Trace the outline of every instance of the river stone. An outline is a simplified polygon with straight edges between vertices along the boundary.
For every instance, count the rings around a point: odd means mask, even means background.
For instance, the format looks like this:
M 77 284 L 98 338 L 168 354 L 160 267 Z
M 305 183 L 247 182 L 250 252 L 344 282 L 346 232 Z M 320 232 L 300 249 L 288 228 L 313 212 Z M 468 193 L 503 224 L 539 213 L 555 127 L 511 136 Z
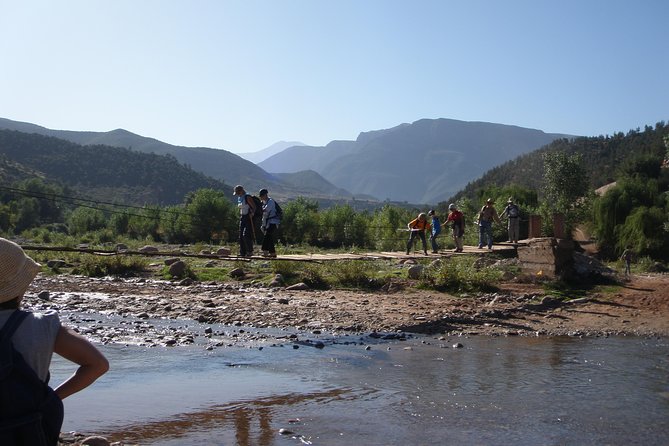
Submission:
M 139 252 L 144 253 L 154 253 L 159 252 L 158 248 L 154 246 L 149 245 L 145 245 L 139 249 Z
M 220 248 L 216 251 L 216 255 L 221 256 L 230 256 L 231 254 L 231 250 L 228 248 Z
M 460 343 L 456 343 L 451 346 L 454 348 L 463 348 L 464 346 L 464 345 Z
M 122 243 L 118 243 L 117 245 L 116 243 L 115 250 L 118 251 L 126 251 L 128 250 L 128 246 Z
M 169 258 L 164 260 L 164 264 L 167 266 L 169 266 L 181 260 L 177 257 L 173 258 Z
M 243 269 L 241 268 L 236 268 L 232 270 L 231 270 L 229 274 L 231 277 L 236 278 L 240 278 L 245 276 L 245 273 Z
M 90 436 L 81 441 L 80 445 L 85 446 L 110 446 L 110 442 L 104 437 L 98 436 Z
M 186 268 L 186 263 L 180 260 L 178 260 L 169 266 L 169 274 L 173 277 L 179 278 L 183 278 L 185 274 Z
M 283 286 L 285 282 L 283 276 L 280 274 L 276 274 L 272 281 L 270 282 L 269 287 L 274 288 Z
M 287 289 L 285 290 L 308 290 L 310 289 L 308 285 L 302 282 L 289 286 L 285 288 Z
M 415 266 L 411 266 L 408 270 L 408 277 L 411 279 L 416 279 L 414 280 L 420 279 L 424 269 L 423 265 L 413 265 Z
M 67 263 L 63 260 L 59 259 L 55 259 L 53 260 L 48 260 L 46 264 L 48 268 L 59 268 L 67 266 Z
M 50 292 L 47 290 L 43 290 L 38 293 L 37 296 L 40 299 L 48 301 L 50 300 Z
M 188 286 L 193 285 L 194 281 L 194 280 L 188 277 L 183 279 L 179 282 L 180 287 L 181 286 Z

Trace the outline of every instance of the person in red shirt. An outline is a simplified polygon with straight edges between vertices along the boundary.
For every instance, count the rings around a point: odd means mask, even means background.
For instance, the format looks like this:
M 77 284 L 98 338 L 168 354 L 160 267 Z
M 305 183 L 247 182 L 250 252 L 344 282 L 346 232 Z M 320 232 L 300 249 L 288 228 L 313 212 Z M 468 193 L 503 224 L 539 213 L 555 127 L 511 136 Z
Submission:
M 421 238 L 424 254 L 424 255 L 428 255 L 426 238 L 425 234 L 426 230 L 430 228 L 430 224 L 428 223 L 427 218 L 425 213 L 420 213 L 417 218 L 408 223 L 408 228 L 410 232 L 410 237 L 407 246 L 406 254 L 409 255 L 415 239 L 417 236 Z
M 452 233 L 456 248 L 455 247 L 455 252 L 463 252 L 464 221 L 464 217 L 462 212 L 458 210 L 456 205 L 452 202 L 449 206 L 449 214 L 447 218 L 446 223 L 452 223 Z

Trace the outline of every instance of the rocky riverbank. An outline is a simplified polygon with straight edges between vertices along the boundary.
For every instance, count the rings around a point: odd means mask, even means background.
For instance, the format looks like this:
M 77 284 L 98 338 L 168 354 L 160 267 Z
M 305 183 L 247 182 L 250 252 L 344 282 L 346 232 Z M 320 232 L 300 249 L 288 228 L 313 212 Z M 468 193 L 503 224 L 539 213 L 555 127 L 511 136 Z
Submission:
M 147 330 L 146 342 L 167 345 L 191 343 L 194 337 L 189 331 L 176 329 L 168 336 L 157 337 L 140 321 L 155 318 L 164 318 L 199 321 L 205 327 L 209 324 L 228 324 L 232 330 L 236 327 L 276 328 L 299 331 L 326 331 L 332 333 L 412 332 L 439 335 L 619 335 L 666 336 L 669 332 L 669 277 L 662 275 L 638 276 L 618 286 L 610 286 L 566 303 L 545 292 L 540 285 L 511 282 L 501 284 L 497 292 L 463 296 L 396 286 L 389 292 L 291 290 L 250 286 L 244 282 L 180 284 L 176 282 L 141 279 L 95 279 L 77 276 L 63 275 L 37 278 L 29 291 L 26 301 L 30 307 L 63 311 L 94 312 L 136 319 L 132 324 L 119 323 L 117 327 L 97 328 L 93 322 L 84 332 L 101 342 L 124 342 L 129 333 L 136 336 Z M 240 334 L 243 339 L 254 336 L 251 331 Z

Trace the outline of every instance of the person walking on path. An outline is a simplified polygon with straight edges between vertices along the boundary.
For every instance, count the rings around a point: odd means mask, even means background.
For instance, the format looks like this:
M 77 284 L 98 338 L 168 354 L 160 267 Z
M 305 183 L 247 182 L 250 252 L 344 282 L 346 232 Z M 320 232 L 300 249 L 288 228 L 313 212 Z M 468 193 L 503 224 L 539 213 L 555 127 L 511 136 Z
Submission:
M 427 220 L 425 213 L 420 213 L 417 218 L 408 223 L 408 228 L 410 232 L 410 237 L 407 243 L 406 255 L 409 255 L 411 251 L 414 241 L 417 236 L 421 238 L 424 254 L 424 255 L 428 255 L 427 249 L 427 245 L 426 241 L 425 232 L 430 226 Z
M 479 239 L 478 248 L 481 249 L 486 243 L 489 250 L 492 250 L 493 242 L 492 225 L 493 221 L 501 224 L 500 220 L 491 198 L 489 198 L 481 209 L 478 216 L 477 222 L 479 226 Z
M 624 261 L 625 267 L 624 273 L 626 278 L 629 278 L 631 274 L 631 264 L 633 257 L 633 253 L 632 249 L 630 245 L 629 244 L 623 252 L 620 258 Z
M 239 255 L 242 257 L 251 257 L 253 253 L 253 244 L 255 239 L 253 217 L 255 213 L 256 207 L 254 200 L 244 189 L 241 185 L 236 185 L 232 194 L 237 196 L 240 219 L 239 222 Z
M 278 215 L 276 202 L 272 198 L 268 196 L 268 189 L 261 189 L 258 195 L 263 204 L 263 213 L 261 226 L 261 230 L 264 235 L 262 245 L 262 255 L 266 257 L 276 257 L 275 244 L 275 234 L 280 223 L 280 220 Z
M 436 239 L 441 232 L 441 225 L 439 219 L 434 210 L 429 210 L 428 214 L 431 218 L 431 230 L 430 241 L 432 249 L 432 253 L 437 254 L 439 248 Z
M 465 222 L 463 213 L 457 209 L 457 207 L 453 202 L 449 206 L 449 214 L 447 218 L 446 223 L 452 223 L 452 235 L 454 240 L 455 246 L 455 252 L 463 252 L 464 221 Z
M 20 245 L 0 237 L 0 352 L 2 370 L 3 392 L 0 396 L 3 427 L 0 431 L 0 444 L 43 445 L 57 446 L 62 425 L 64 410 L 62 400 L 92 384 L 109 369 L 109 363 L 102 353 L 91 343 L 72 329 L 62 326 L 58 314 L 50 309 L 42 314 L 20 310 L 24 294 L 42 266 L 25 254 Z M 54 389 L 48 386 L 50 364 L 54 353 L 77 365 L 77 370 Z
M 500 215 L 500 218 L 504 218 L 506 216 L 508 220 L 508 227 L 507 225 L 509 240 L 510 243 L 518 243 L 519 235 L 519 229 L 520 211 L 519 207 L 515 204 L 513 198 L 509 197 L 507 205 L 503 211 Z

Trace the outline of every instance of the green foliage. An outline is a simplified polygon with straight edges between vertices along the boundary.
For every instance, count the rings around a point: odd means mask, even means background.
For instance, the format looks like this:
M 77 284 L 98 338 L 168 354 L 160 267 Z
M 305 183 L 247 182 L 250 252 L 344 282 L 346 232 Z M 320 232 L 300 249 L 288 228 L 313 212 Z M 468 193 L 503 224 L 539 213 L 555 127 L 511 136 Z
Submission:
M 369 219 L 366 213 L 356 213 L 350 205 L 336 205 L 319 213 L 320 231 L 320 236 L 317 242 L 318 246 L 331 247 L 360 246 L 365 247 L 371 245 L 368 228 L 369 226 Z
M 405 232 L 400 232 L 397 230 L 406 228 L 406 224 L 416 216 L 412 211 L 402 208 L 400 208 L 386 204 L 374 214 L 371 220 L 371 238 L 376 244 L 375 248 L 382 251 L 399 250 L 405 249 L 406 245 L 407 237 Z
M 79 266 L 75 272 L 81 274 L 91 277 L 118 276 L 134 276 L 146 270 L 148 263 L 146 259 L 137 257 L 117 255 L 113 256 L 104 256 L 82 255 Z
M 487 291 L 495 290 L 495 284 L 501 280 L 503 272 L 498 269 L 487 267 L 477 267 L 477 259 L 472 257 L 458 256 L 444 261 L 436 268 L 425 268 L 422 282 L 423 286 L 451 292 L 464 292 Z
M 376 270 L 373 263 L 366 261 L 334 261 L 326 264 L 325 267 L 328 274 L 332 279 L 335 285 L 345 288 L 372 289 L 378 288 L 384 283 L 375 280 L 375 276 Z
M 185 207 L 177 220 L 177 227 L 182 231 L 180 235 L 174 234 L 175 238 L 190 242 L 227 239 L 227 235 L 236 231 L 237 219 L 235 209 L 223 192 L 210 189 L 200 189 L 186 196 Z
M 319 236 L 319 222 L 318 202 L 311 200 L 299 196 L 296 200 L 281 205 L 284 211 L 281 227 L 282 232 L 285 242 L 291 244 L 298 244 L 305 243 L 316 244 Z
M 69 215 L 68 222 L 69 233 L 76 235 L 82 235 L 88 232 L 96 231 L 105 227 L 107 223 L 106 217 L 102 211 L 98 209 L 94 209 L 87 207 L 78 207 Z
M 666 258 L 669 247 L 669 234 L 661 230 L 666 219 L 666 214 L 663 209 L 656 207 L 645 207 L 641 206 L 634 209 L 621 225 L 616 226 L 615 232 L 617 237 L 617 242 L 615 246 L 618 252 L 622 252 L 626 246 L 631 246 L 633 251 L 637 253 L 648 255 L 655 258 Z

